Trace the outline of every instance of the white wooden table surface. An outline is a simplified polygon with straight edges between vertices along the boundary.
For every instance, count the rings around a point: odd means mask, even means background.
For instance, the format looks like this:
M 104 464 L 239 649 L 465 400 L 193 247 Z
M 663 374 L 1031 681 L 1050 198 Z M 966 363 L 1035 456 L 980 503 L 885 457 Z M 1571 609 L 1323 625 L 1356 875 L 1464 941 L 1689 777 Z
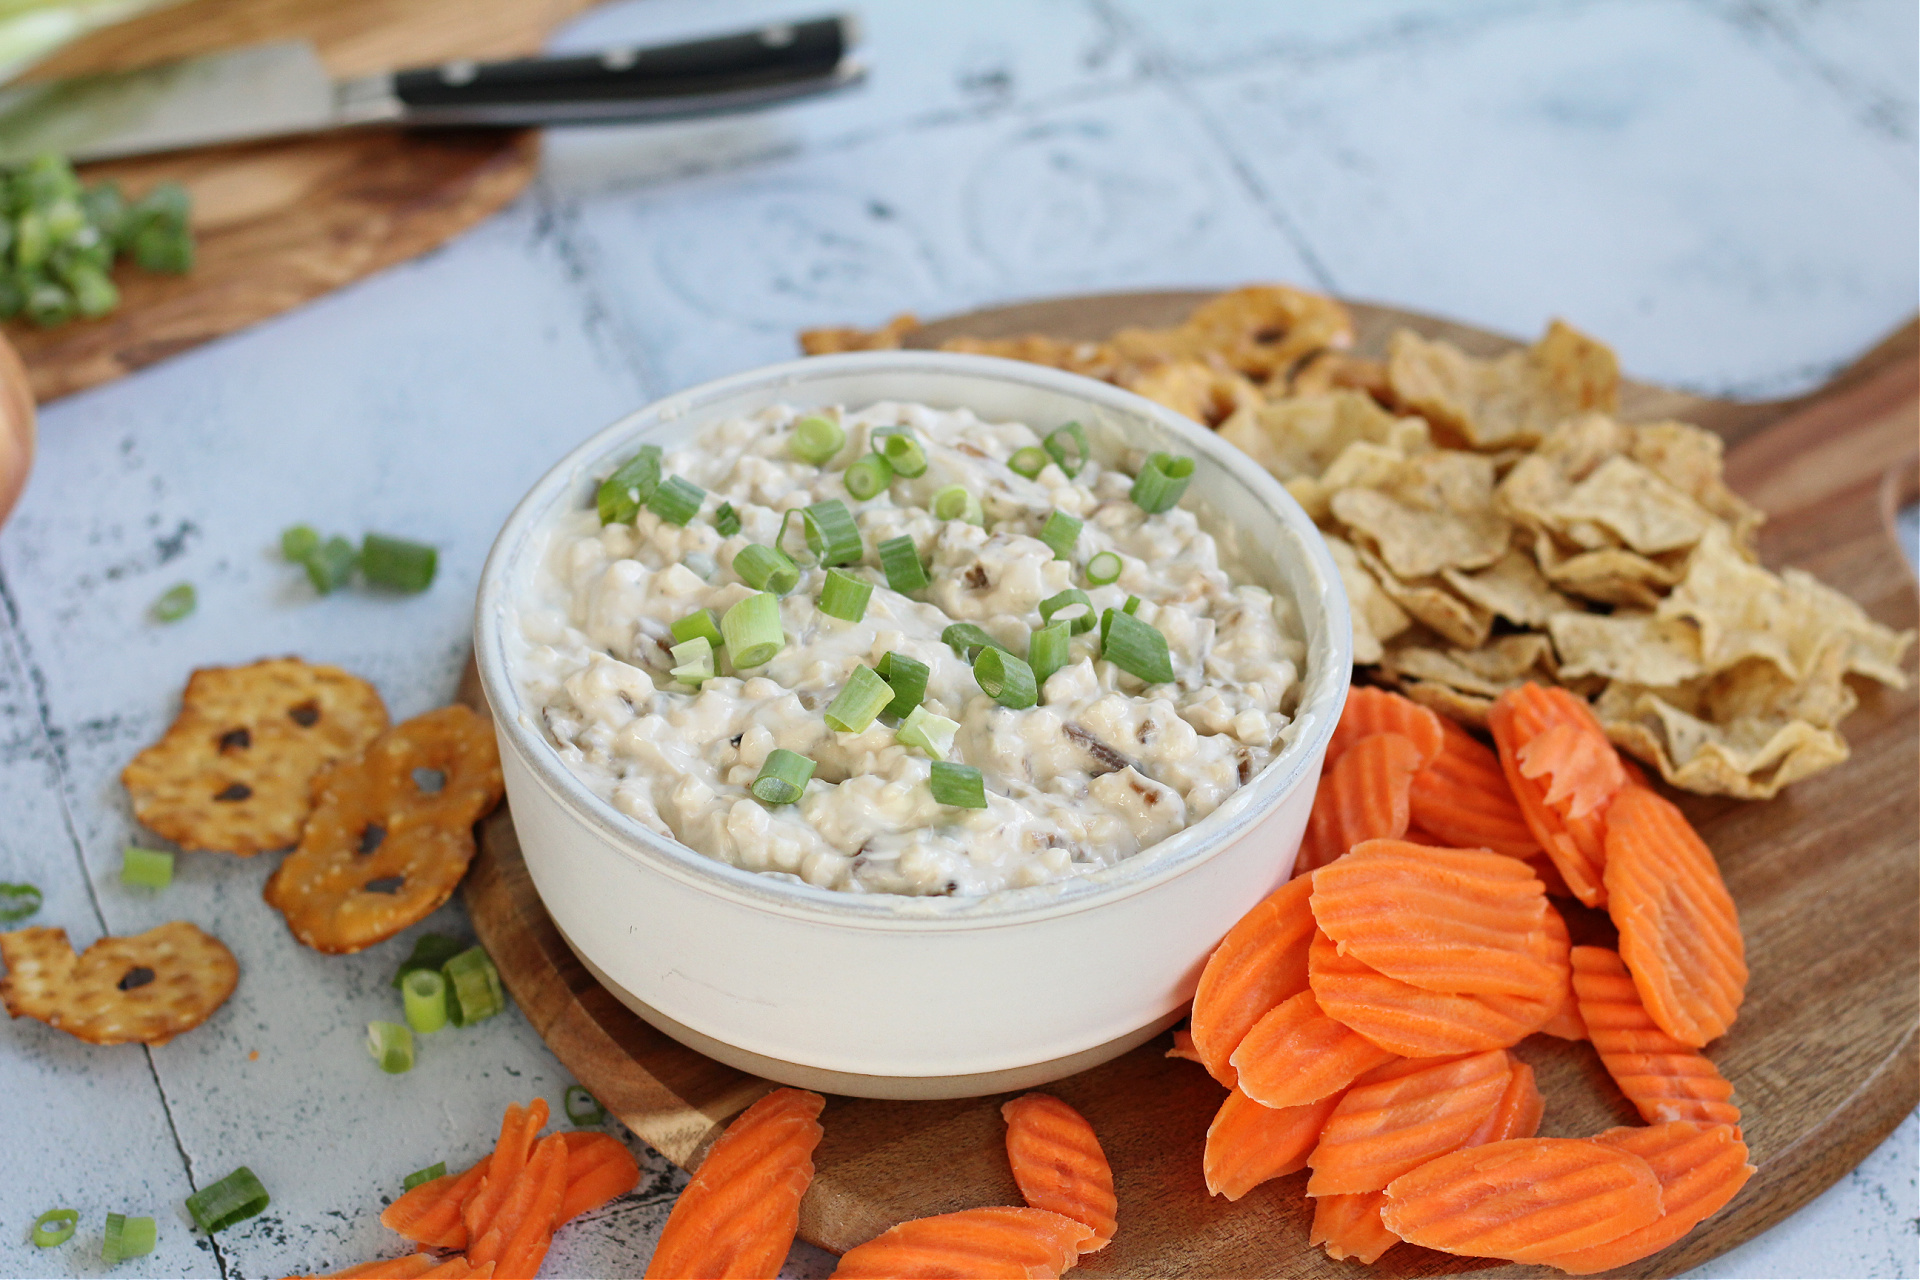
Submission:
M 1556 313 L 1614 343 L 1631 374 L 1720 394 L 1767 396 L 1807 389 L 1916 309 L 1916 15 L 1913 0 L 1593 0 L 1350 0 L 1336 5 L 1237 0 L 861 0 L 874 75 L 860 92 L 743 119 L 553 138 L 537 190 L 459 242 L 269 323 L 48 409 L 36 476 L 0 541 L 0 873 L 46 889 L 38 923 L 64 925 L 78 945 L 185 917 L 223 937 L 243 965 L 238 993 L 208 1025 L 161 1048 L 92 1048 L 28 1020 L 0 1031 L 0 1274 L 97 1275 L 104 1212 L 155 1215 L 158 1249 L 115 1274 L 274 1276 L 402 1252 L 375 1218 L 406 1172 L 441 1158 L 457 1168 L 482 1153 L 507 1102 L 560 1095 L 568 1078 L 518 1013 L 424 1039 L 411 1075 L 381 1076 L 362 1047 L 364 1023 L 399 1011 L 386 980 L 421 930 L 465 931 L 458 906 L 359 957 L 327 958 L 297 946 L 258 895 L 274 857 L 183 856 L 174 886 L 156 897 L 118 884 L 119 850 L 136 835 L 116 772 L 168 723 L 191 668 L 292 652 L 366 674 L 401 718 L 447 701 L 465 657 L 474 580 L 499 520 L 548 462 L 613 417 L 686 384 L 794 354 L 794 329 L 1078 291 L 1289 280 L 1531 335 Z M 1915 1276 L 1917 1127 L 1912 1117 L 1850 1176 L 1783 1225 L 1695 1273 L 1704 1276 Z M 281 527 L 299 520 L 354 535 L 371 527 L 441 546 L 440 580 L 422 598 L 314 597 L 272 550 Z M 641 1190 L 562 1233 L 547 1275 L 639 1275 L 678 1179 L 645 1150 Z M 567 47 L 690 34 L 822 7 L 793 0 L 643 0 L 592 13 L 561 37 Z M 274 1194 L 268 1212 L 211 1240 L 191 1229 L 182 1198 L 246 1163 Z M 83 1212 L 76 1240 L 46 1253 L 24 1243 L 34 1216 L 58 1205 Z M 164 628 L 144 619 L 153 598 L 182 579 L 198 585 L 198 613 Z M 824 1276 L 831 1259 L 801 1248 L 789 1271 Z

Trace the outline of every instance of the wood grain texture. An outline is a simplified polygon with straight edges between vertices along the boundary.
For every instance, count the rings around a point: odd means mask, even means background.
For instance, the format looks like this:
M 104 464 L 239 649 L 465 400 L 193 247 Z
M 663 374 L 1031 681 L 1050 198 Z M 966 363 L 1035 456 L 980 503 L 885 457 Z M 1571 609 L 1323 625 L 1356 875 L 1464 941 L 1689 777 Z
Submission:
M 84 180 L 115 179 L 133 196 L 167 180 L 182 183 L 193 196 L 198 252 L 195 270 L 184 276 L 156 275 L 124 261 L 113 274 L 123 303 L 111 316 L 43 330 L 19 319 L 4 328 L 28 366 L 35 395 L 41 402 L 108 381 L 182 350 L 233 332 L 438 245 L 494 212 L 523 190 L 537 166 L 537 136 L 531 132 L 370 130 L 96 163 L 82 168 Z M 461 57 L 496 58 L 537 51 L 554 25 L 586 7 L 592 0 L 188 0 L 93 34 L 35 67 L 30 80 L 123 69 L 266 41 L 306 37 L 336 77 Z
M 1747 1003 L 1730 1034 L 1707 1051 L 1735 1085 L 1758 1175 L 1727 1209 L 1668 1250 L 1612 1274 L 1671 1276 L 1761 1233 L 1844 1175 L 1920 1103 L 1920 788 L 1920 692 L 1863 686 L 1861 708 L 1843 726 L 1854 750 L 1848 762 L 1762 803 L 1678 796 L 1718 857 L 1742 915 L 1753 972 Z M 1892 511 L 1920 487 L 1920 330 L 1910 324 L 1821 391 L 1793 401 L 1740 405 L 1636 385 L 1623 397 L 1629 418 L 1678 416 L 1710 425 L 1730 441 L 1728 480 L 1770 510 L 1761 545 L 1768 564 L 1806 567 L 1897 628 L 1917 624 L 1916 583 L 1892 537 Z M 1224 1093 L 1196 1064 L 1164 1058 L 1165 1038 L 1051 1088 L 1090 1119 L 1115 1167 L 1121 1223 L 1113 1244 L 1078 1268 L 1085 1275 L 1236 1276 L 1532 1276 L 1558 1273 L 1396 1246 L 1371 1269 L 1331 1261 L 1309 1244 L 1305 1172 L 1267 1184 L 1233 1205 L 1207 1196 L 1200 1174 L 1204 1132 Z M 643 1024 L 594 983 L 557 934 L 532 888 L 505 812 L 490 819 L 466 894 L 477 928 L 518 1000 L 565 1065 L 635 1131 L 679 1164 L 695 1164 L 718 1123 L 770 1086 L 686 1050 Z M 802 1236 L 840 1251 L 905 1218 L 1015 1200 L 996 1097 L 924 1104 L 831 1099 L 815 1184 L 803 1207 Z M 1063 337 L 1100 337 L 1119 325 L 1176 323 L 1202 294 L 1150 294 L 1050 301 L 958 318 L 921 332 L 923 343 L 954 332 L 988 335 L 1038 329 Z M 1542 1134 L 1575 1137 L 1639 1120 L 1588 1047 L 1534 1036 L 1515 1051 L 1534 1067 L 1548 1104 Z M 1382 349 L 1387 332 L 1402 324 L 1485 353 L 1507 349 L 1514 341 L 1434 319 L 1356 303 L 1362 351 Z M 1604 912 L 1568 908 L 1575 942 L 1613 942 Z

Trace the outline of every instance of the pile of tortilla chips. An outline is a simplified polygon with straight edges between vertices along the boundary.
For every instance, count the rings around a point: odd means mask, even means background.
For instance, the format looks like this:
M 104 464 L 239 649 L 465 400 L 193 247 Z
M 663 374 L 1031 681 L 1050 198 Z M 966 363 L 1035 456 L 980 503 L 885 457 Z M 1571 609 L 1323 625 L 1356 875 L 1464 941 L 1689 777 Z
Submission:
M 1536 344 L 1485 360 L 1405 330 L 1394 333 L 1384 362 L 1347 355 L 1353 327 L 1337 301 L 1281 286 L 1251 286 L 1211 299 L 1174 330 L 1124 330 L 1101 342 L 1068 342 L 1042 336 L 946 342 L 945 347 L 1049 364 L 1117 383 L 1213 427 L 1279 478 L 1324 531 L 1352 601 L 1355 659 L 1371 678 L 1476 727 L 1500 692 L 1529 680 L 1556 682 L 1590 699 L 1613 741 L 1689 791 L 1761 799 L 1848 756 L 1837 725 L 1858 704 L 1849 675 L 1904 687 L 1901 659 L 1913 636 L 1876 624 L 1852 601 L 1796 569 L 1776 574 L 1758 565 L 1753 536 L 1763 517 L 1722 483 L 1720 438 L 1684 422 L 1618 422 L 1619 369 L 1611 349 L 1556 321 Z M 905 315 L 878 331 L 818 330 L 801 336 L 808 353 L 900 346 L 916 325 Z

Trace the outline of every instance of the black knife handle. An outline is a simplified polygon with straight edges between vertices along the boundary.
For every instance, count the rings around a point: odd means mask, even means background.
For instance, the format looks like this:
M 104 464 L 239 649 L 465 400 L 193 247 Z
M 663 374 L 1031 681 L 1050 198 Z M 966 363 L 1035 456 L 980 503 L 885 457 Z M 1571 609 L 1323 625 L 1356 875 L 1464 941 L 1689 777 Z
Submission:
M 855 37 L 851 17 L 830 16 L 684 43 L 644 48 L 616 48 L 596 54 L 520 59 L 491 63 L 455 62 L 394 73 L 391 90 L 404 109 L 401 123 L 539 124 L 594 120 L 647 119 L 752 105 L 789 96 L 808 87 L 832 87 Z

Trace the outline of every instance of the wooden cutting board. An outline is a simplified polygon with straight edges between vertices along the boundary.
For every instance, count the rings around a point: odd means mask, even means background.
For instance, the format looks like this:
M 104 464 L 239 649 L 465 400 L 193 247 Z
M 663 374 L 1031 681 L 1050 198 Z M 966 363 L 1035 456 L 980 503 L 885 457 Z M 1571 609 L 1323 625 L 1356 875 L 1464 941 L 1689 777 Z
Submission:
M 1785 1217 L 1850 1170 L 1920 1102 L 1920 790 L 1920 693 L 1903 691 L 1863 688 L 1861 708 L 1843 726 L 1854 750 L 1850 761 L 1763 804 L 1682 795 L 1681 803 L 1715 851 L 1742 913 L 1753 977 L 1739 1023 L 1708 1052 L 1735 1085 L 1758 1174 L 1727 1209 L 1668 1250 L 1616 1274 L 1669 1276 L 1724 1252 Z M 1770 513 L 1760 543 L 1769 565 L 1800 565 L 1859 600 L 1875 618 L 1902 629 L 1916 625 L 1916 582 L 1893 539 L 1891 514 L 1920 490 L 1920 328 L 1911 323 L 1819 392 L 1790 402 L 1738 405 L 1637 385 L 1623 394 L 1623 417 L 1680 417 L 1710 426 L 1729 440 L 1728 482 Z M 1164 1035 L 1120 1059 L 1050 1087 L 1091 1119 L 1116 1169 L 1121 1228 L 1110 1248 L 1084 1259 L 1076 1275 L 1277 1277 L 1559 1274 L 1396 1246 L 1373 1269 L 1331 1261 L 1309 1244 L 1305 1173 L 1270 1182 L 1234 1204 L 1208 1197 L 1200 1175 L 1204 1132 L 1225 1094 L 1196 1064 L 1164 1058 Z M 518 1002 L 560 1060 L 635 1132 L 676 1163 L 694 1165 L 723 1121 L 772 1086 L 687 1050 L 647 1026 L 594 982 L 560 938 L 533 889 L 505 810 L 489 819 L 464 893 L 477 929 Z M 832 1098 L 800 1229 L 804 1239 L 840 1252 L 905 1218 L 1019 1200 L 1004 1158 L 999 1098 L 914 1103 Z M 917 346 L 954 334 L 994 335 L 1040 330 L 1062 337 L 1097 338 L 1122 325 L 1176 323 L 1203 295 L 1178 293 L 1064 299 L 960 317 L 917 334 Z M 1514 1051 L 1534 1067 L 1548 1103 L 1543 1135 L 1580 1136 L 1639 1121 L 1588 1047 L 1535 1036 Z M 1363 351 L 1382 351 L 1387 333 L 1402 324 L 1486 354 L 1516 346 L 1512 340 L 1388 308 L 1354 305 Z M 1568 909 L 1575 941 L 1609 935 L 1604 913 Z
M 123 303 L 111 316 L 44 329 L 16 319 L 3 330 L 25 361 L 39 402 L 103 383 L 183 350 L 240 329 L 438 245 L 502 207 L 526 186 L 537 167 L 537 135 L 533 132 L 372 130 L 198 150 L 83 166 L 83 180 L 116 179 L 131 196 L 170 180 L 191 192 L 199 257 L 186 276 L 155 275 L 124 261 L 114 273 Z M 594 0 L 187 0 L 96 33 L 57 53 L 25 78 L 47 79 L 148 65 L 235 47 L 294 38 L 310 39 L 334 77 L 358 75 L 463 57 L 489 60 L 538 52 L 550 30 Z

